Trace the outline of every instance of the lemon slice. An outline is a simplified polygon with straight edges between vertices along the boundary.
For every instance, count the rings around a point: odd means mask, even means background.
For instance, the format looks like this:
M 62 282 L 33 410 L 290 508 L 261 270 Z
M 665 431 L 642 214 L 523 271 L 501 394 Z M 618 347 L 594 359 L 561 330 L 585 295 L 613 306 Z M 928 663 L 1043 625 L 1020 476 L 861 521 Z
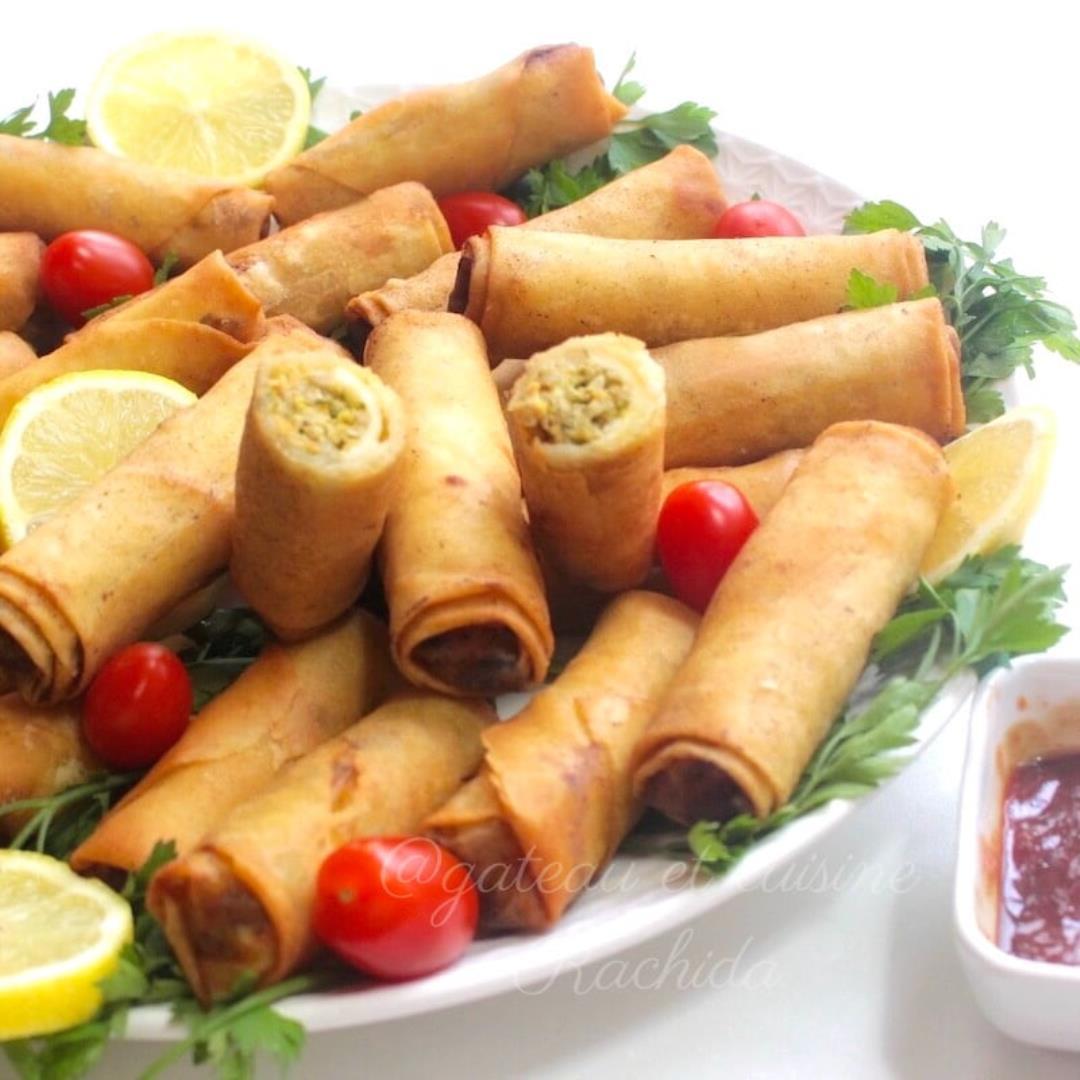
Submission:
M 922 564 L 921 573 L 932 582 L 945 578 L 969 555 L 988 554 L 1008 544 L 1019 542 L 1042 496 L 1056 440 L 1056 421 L 1053 412 L 1041 406 L 1023 406 L 1012 410 L 945 447 L 944 453 L 954 482 L 954 496 L 944 514 Z
M 132 915 L 128 903 L 100 882 L 80 878 L 64 863 L 45 855 L 27 852 L 0 850 L 0 1040 L 42 1035 L 81 1023 L 92 1017 L 102 1003 L 97 984 L 115 969 L 122 946 L 133 937 Z
M 193 393 L 178 383 L 153 373 L 125 371 L 84 371 L 61 376 L 33 389 L 12 411 L 0 434 L 0 535 L 7 546 L 13 544 L 104 475 L 142 441 L 166 418 L 197 400 Z
M 310 93 L 299 68 L 259 44 L 220 33 L 166 33 L 147 38 L 114 54 L 103 66 L 90 91 L 86 114 L 90 139 L 100 148 L 138 162 L 180 170 L 232 184 L 256 184 L 271 170 L 298 154 L 304 144 L 310 113 Z

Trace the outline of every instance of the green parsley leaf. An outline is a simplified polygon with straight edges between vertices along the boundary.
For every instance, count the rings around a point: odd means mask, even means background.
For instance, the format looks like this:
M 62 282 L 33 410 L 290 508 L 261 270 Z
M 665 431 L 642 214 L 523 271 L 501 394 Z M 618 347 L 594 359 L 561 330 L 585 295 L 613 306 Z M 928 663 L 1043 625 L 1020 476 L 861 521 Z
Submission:
M 298 69 L 307 86 L 312 107 L 326 81 L 326 77 L 313 78 L 311 68 L 299 67 Z M 302 149 L 308 149 L 328 137 L 328 133 L 318 127 L 309 124 Z
M 34 121 L 30 118 L 33 111 L 33 105 L 17 109 L 8 116 L 0 121 L 0 134 L 4 134 L 22 137 L 27 136 L 34 128 Z
M 164 256 L 160 265 L 156 270 L 153 279 L 153 283 L 155 287 L 163 284 L 169 280 L 174 270 L 178 266 L 179 258 L 175 252 L 168 251 Z
M 73 146 L 88 145 L 85 120 L 71 118 L 67 114 L 73 102 L 75 92 L 74 88 L 66 88 L 55 93 L 50 92 L 47 99 L 49 116 L 47 124 L 39 131 L 34 130 L 36 125 L 32 117 L 36 103 L 16 110 L 0 122 L 0 133 L 35 139 L 43 139 Z
M 913 213 L 898 203 L 886 200 L 879 202 L 868 202 L 850 212 L 845 220 L 843 230 L 845 234 L 864 234 L 891 228 L 907 231 L 920 227 L 920 223 Z
M 635 81 L 627 81 L 627 77 L 636 65 L 636 51 L 630 57 L 619 76 L 612 90 L 612 95 L 623 104 L 631 106 L 637 102 L 645 93 L 645 89 L 643 85 Z
M 189 643 L 179 654 L 191 677 L 194 693 L 194 709 L 197 713 L 211 700 L 229 686 L 257 658 L 268 638 L 268 631 L 253 610 L 246 608 L 217 609 L 184 633 Z
M 847 291 L 847 307 L 857 310 L 895 303 L 898 298 L 898 289 L 894 284 L 877 282 L 872 276 L 854 268 L 849 277 Z
M 121 294 L 104 303 L 85 310 L 81 314 L 83 319 L 89 321 L 103 313 L 119 306 L 132 299 L 132 294 Z

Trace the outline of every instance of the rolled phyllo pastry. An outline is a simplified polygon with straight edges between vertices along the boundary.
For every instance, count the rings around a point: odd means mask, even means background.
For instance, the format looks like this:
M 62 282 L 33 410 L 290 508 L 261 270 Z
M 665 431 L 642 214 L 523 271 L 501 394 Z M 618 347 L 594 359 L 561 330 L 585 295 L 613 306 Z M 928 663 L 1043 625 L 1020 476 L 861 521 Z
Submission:
M 110 655 L 139 637 L 178 602 L 217 575 L 228 563 L 232 530 L 234 482 L 240 442 L 258 364 L 265 356 L 307 348 L 322 349 L 323 340 L 295 321 L 271 320 L 269 336 L 247 357 L 232 367 L 202 399 L 164 422 L 143 444 L 81 495 L 0 557 L 0 684 L 33 703 L 53 703 L 76 697 Z
M 228 260 L 251 291 L 261 300 L 267 315 L 290 314 L 323 334 L 343 322 L 346 302 L 356 294 L 381 287 L 389 278 L 406 278 L 421 271 L 452 248 L 449 230 L 434 198 L 421 184 L 409 182 L 382 189 L 351 205 L 315 216 L 231 253 Z
M 241 976 L 255 977 L 260 987 L 280 981 L 312 954 L 316 946 L 311 925 L 318 869 L 328 854 L 349 840 L 371 836 L 391 837 L 417 834 L 423 819 L 446 800 L 478 767 L 482 756 L 481 731 L 494 715 L 487 703 L 462 701 L 420 692 L 397 697 L 282 771 L 261 793 L 235 807 L 190 853 L 171 863 L 153 878 L 148 905 L 161 923 L 195 993 L 206 1003 L 231 994 Z
M 912 582 L 951 491 L 948 470 L 940 449 L 928 436 L 909 428 L 869 421 L 840 423 L 825 431 L 808 451 L 774 507 L 751 536 L 719 586 L 705 614 L 695 644 L 634 752 L 635 788 L 649 804 L 683 825 L 703 819 L 721 821 L 746 810 L 764 818 L 788 800 L 809 760 L 838 715 L 865 666 L 874 636 L 890 618 Z
M 520 689 L 544 679 L 554 645 L 543 583 L 523 511 L 520 479 L 481 334 L 467 319 L 444 313 L 401 312 L 382 324 L 368 340 L 364 361 L 400 396 L 406 412 L 406 449 L 399 470 L 396 496 L 387 519 L 381 551 L 383 585 L 389 607 L 392 652 L 400 669 L 412 683 L 449 693 L 491 695 Z
M 240 447 L 236 478 L 236 510 L 230 571 L 237 588 L 280 638 L 290 640 L 309 635 L 347 610 L 363 590 L 391 501 L 396 471 L 405 444 L 405 420 L 399 399 L 373 372 L 360 366 L 330 342 L 322 350 L 270 356 L 260 365 Z
M 802 458 L 804 450 L 788 450 L 746 465 L 725 467 L 683 467 L 664 470 L 662 484 L 662 498 L 666 499 L 674 489 L 686 483 L 701 481 L 718 481 L 727 483 L 738 489 L 750 504 L 759 520 L 775 505 Z
M 20 371 L 37 360 L 37 356 L 30 344 L 18 335 L 10 331 L 0 331 L 0 382 L 8 376 Z
M 409 179 L 425 184 L 436 196 L 464 190 L 500 190 L 527 170 L 605 137 L 627 110 L 601 84 L 590 49 L 570 44 L 533 49 L 480 79 L 461 84 L 420 90 L 391 100 L 368 111 L 337 132 L 268 175 L 265 186 L 274 197 L 275 216 L 288 225 L 318 212 L 343 206 L 378 189 Z
M 557 567 L 565 577 L 602 591 L 619 591 L 640 584 L 651 566 L 660 501 L 664 453 L 664 373 L 640 341 L 614 333 L 572 338 L 529 359 L 508 400 L 506 412 L 520 470 L 532 533 L 545 561 Z
M 966 421 L 961 379 L 959 339 L 946 321 L 940 301 L 935 298 L 825 316 L 756 334 L 680 342 L 654 350 L 667 378 L 668 399 L 665 459 L 668 466 L 737 465 L 789 449 L 807 446 L 831 424 L 847 420 L 874 419 L 915 427 L 943 443 L 964 434 Z
M 158 841 L 173 841 L 179 854 L 188 852 L 237 805 L 264 789 L 283 768 L 344 730 L 382 701 L 390 688 L 391 670 L 385 628 L 371 616 L 355 612 L 317 636 L 299 645 L 268 645 L 255 662 L 195 717 L 181 738 L 110 812 L 70 859 L 77 871 L 104 874 L 133 871 L 143 865 Z
M 635 822 L 640 805 L 632 793 L 631 751 L 691 647 L 699 618 L 681 603 L 651 592 L 627 592 L 611 602 L 585 644 L 559 677 L 535 696 L 518 715 L 484 731 L 485 758 L 481 772 L 424 823 L 426 832 L 468 864 L 479 887 L 483 925 L 488 930 L 545 929 L 557 921 L 572 901 L 607 864 Z
M 651 347 L 692 339 L 758 332 L 840 311 L 846 304 L 850 272 L 857 268 L 909 295 L 927 284 L 927 265 L 920 240 L 892 229 L 861 236 L 776 237 L 732 240 L 633 240 L 493 227 L 485 235 L 473 237 L 464 244 L 449 309 L 465 313 L 482 328 L 493 363 L 509 356 L 524 357 L 576 334 L 615 331 L 635 336 Z
M 651 239 L 683 239 L 708 237 L 727 204 L 720 181 L 709 159 L 698 150 L 682 144 L 664 157 L 618 178 L 577 201 L 527 221 L 520 228 L 543 231 L 583 233 L 600 236 Z M 458 253 L 444 254 L 423 271 L 405 279 L 394 278 L 378 288 L 355 297 L 346 308 L 347 317 L 373 327 L 398 310 L 445 310 L 457 275 Z
M 40 266 L 44 245 L 38 236 L 31 232 L 0 233 L 0 331 L 17 331 L 26 323 L 35 308 L 39 293 Z
M 62 233 L 79 229 L 101 229 L 127 238 L 157 262 L 172 254 L 186 267 L 216 250 L 228 252 L 257 240 L 268 224 L 272 200 L 268 194 L 245 187 L 230 187 L 175 171 L 132 162 L 91 147 L 73 147 L 43 140 L 0 135 L 0 230 L 28 230 L 49 241 Z

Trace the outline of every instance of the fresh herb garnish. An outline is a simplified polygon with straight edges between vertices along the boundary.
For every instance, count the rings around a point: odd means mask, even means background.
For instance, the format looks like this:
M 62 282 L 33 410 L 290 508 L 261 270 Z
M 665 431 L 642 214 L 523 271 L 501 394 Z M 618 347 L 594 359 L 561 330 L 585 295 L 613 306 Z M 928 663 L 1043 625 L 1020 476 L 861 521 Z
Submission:
M 189 644 L 178 653 L 190 675 L 194 692 L 194 709 L 197 713 L 211 700 L 229 686 L 257 658 L 269 636 L 264 624 L 251 609 L 240 607 L 216 610 L 184 632 Z
M 152 284 L 156 287 L 166 283 L 171 277 L 179 262 L 179 258 L 176 253 L 172 251 L 168 251 L 164 256 L 160 265 L 155 271 Z
M 326 77 L 313 78 L 311 68 L 299 67 L 298 69 L 307 86 L 312 107 L 326 81 Z M 328 133 L 317 127 L 309 124 L 303 145 L 303 149 L 308 149 L 327 138 Z
M 35 139 L 42 139 L 73 146 L 87 145 L 86 121 L 67 116 L 76 92 L 73 88 L 66 88 L 58 92 L 48 94 L 49 119 L 47 124 L 39 130 L 35 131 L 36 124 L 32 116 L 37 103 L 16 110 L 0 122 L 0 133 Z
M 1022 367 L 1033 377 L 1033 348 L 1038 342 L 1070 361 L 1080 361 L 1080 340 L 1076 335 L 1076 321 L 1066 308 L 1045 298 L 1046 282 L 1043 278 L 1021 275 L 1009 259 L 995 259 L 1006 232 L 994 222 L 985 226 L 979 242 L 961 240 L 945 221 L 926 226 L 907 208 L 893 201 L 864 204 L 847 215 L 844 233 L 868 233 L 891 227 L 912 232 L 924 243 L 932 286 L 944 307 L 947 318 L 960 337 L 962 380 L 969 423 L 990 421 L 1004 411 L 1004 400 L 992 384 Z
M 116 296 L 110 300 L 99 305 L 86 309 L 81 313 L 82 317 L 85 321 L 89 321 L 101 314 L 122 305 L 133 298 L 133 295 L 129 293 Z
M 854 798 L 869 791 L 903 767 L 907 759 L 898 752 L 913 743 L 920 714 L 949 680 L 968 667 L 982 674 L 1015 656 L 1048 649 L 1067 632 L 1054 618 L 1063 598 L 1064 568 L 1051 569 L 1021 557 L 1015 545 L 988 557 L 971 557 L 936 587 L 924 580 L 876 638 L 872 657 L 885 679 L 865 703 L 847 708 L 813 757 L 790 800 L 764 820 L 745 813 L 723 823 L 700 821 L 690 829 L 687 842 L 703 868 L 717 874 L 727 871 L 753 844 L 791 821 L 836 798 Z
M 582 198 L 627 172 L 661 158 L 678 145 L 691 145 L 710 156 L 717 154 L 717 143 L 709 122 L 716 116 L 714 111 L 692 102 L 685 102 L 665 112 L 646 115 L 640 119 L 620 121 L 611 137 L 607 149 L 590 163 L 573 171 L 563 159 L 557 159 L 540 168 L 532 169 L 505 193 L 520 204 L 530 217 L 567 205 Z M 631 56 L 612 91 L 615 97 L 629 105 L 638 101 L 646 91 L 641 83 L 625 81 L 635 65 L 635 57 Z

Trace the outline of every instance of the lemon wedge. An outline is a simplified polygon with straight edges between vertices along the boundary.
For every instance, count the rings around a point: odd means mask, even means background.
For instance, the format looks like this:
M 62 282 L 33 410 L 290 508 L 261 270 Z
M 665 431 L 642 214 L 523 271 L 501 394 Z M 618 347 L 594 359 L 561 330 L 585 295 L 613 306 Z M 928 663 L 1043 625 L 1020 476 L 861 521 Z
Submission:
M 35 388 L 13 409 L 0 433 L 0 537 L 9 547 L 100 478 L 148 436 L 165 419 L 196 400 L 195 395 L 180 384 L 153 373 L 125 371 L 84 371 L 61 376 Z
M 1008 544 L 1019 542 L 1042 496 L 1056 442 L 1056 422 L 1054 414 L 1043 406 L 1022 406 L 1012 410 L 946 446 L 944 452 L 954 483 L 953 496 L 921 565 L 921 573 L 933 583 L 947 576 L 969 555 L 988 554 Z
M 122 946 L 133 937 L 132 913 L 127 902 L 100 882 L 80 878 L 64 863 L 43 854 L 0 849 L 0 1040 L 42 1035 L 88 1021 L 102 1004 L 97 984 L 115 969 Z
M 141 163 L 181 170 L 234 185 L 257 184 L 270 170 L 285 163 L 302 149 L 310 117 L 310 93 L 298 68 L 260 44 L 221 33 L 162 33 L 138 42 L 110 56 L 97 77 L 88 96 L 86 116 L 90 139 L 100 148 Z

